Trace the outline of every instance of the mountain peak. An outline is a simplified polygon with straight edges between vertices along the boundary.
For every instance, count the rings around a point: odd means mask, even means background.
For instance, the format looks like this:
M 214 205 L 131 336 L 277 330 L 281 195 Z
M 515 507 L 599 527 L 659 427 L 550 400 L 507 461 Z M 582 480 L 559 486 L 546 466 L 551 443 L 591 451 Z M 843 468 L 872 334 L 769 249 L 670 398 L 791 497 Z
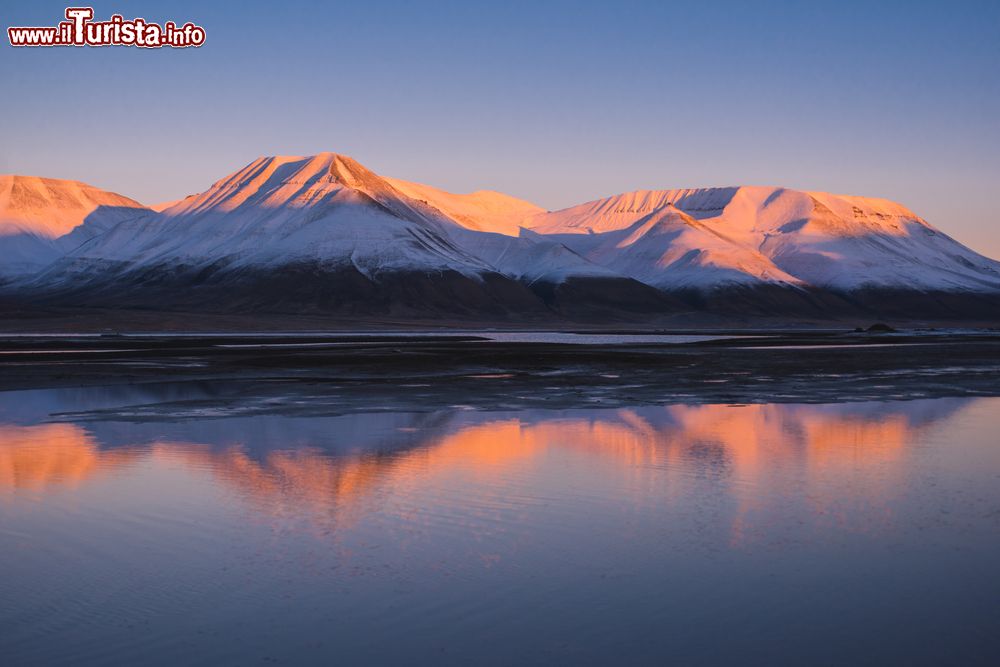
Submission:
M 332 175 L 343 174 L 348 174 L 359 171 L 370 171 L 353 158 L 347 155 L 330 151 L 324 151 L 309 156 L 290 155 L 259 156 L 244 169 L 253 167 L 268 169 L 276 169 L 288 165 L 295 173 L 304 170 L 312 174 L 325 171 Z
M 356 189 L 364 189 L 384 182 L 384 180 L 349 156 L 333 153 L 325 153 L 318 155 L 314 159 L 328 164 L 327 169 L 332 179 L 348 187 Z
M 211 210 L 225 212 L 247 205 L 263 209 L 274 209 L 283 206 L 304 206 L 335 193 L 341 186 L 367 194 L 387 188 L 383 180 L 351 157 L 333 152 L 324 152 L 309 156 L 280 155 L 259 157 L 237 171 L 214 183 L 207 191 L 181 201 L 163 210 L 169 216 L 173 216 Z

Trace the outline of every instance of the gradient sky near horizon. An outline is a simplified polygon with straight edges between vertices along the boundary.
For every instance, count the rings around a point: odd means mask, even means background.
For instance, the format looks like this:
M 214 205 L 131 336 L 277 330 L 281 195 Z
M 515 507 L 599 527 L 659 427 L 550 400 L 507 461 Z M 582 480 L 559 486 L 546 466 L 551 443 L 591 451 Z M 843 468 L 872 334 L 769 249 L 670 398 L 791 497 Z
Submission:
M 28 49 L 0 48 L 0 171 L 81 180 L 152 204 L 197 192 L 260 155 L 309 154 L 330 150 L 351 155 L 376 172 L 456 191 L 496 189 L 554 209 L 634 189 L 760 184 L 885 197 L 902 202 L 948 233 L 983 253 L 1000 259 L 1000 232 L 994 188 L 1000 185 L 1000 1 L 808 2 L 795 1 L 437 2 L 137 2 L 95 2 L 97 20 L 118 13 L 160 23 L 193 21 L 207 29 L 207 43 L 199 49 L 74 48 Z M 57 24 L 67 3 L 3 1 L 2 27 Z

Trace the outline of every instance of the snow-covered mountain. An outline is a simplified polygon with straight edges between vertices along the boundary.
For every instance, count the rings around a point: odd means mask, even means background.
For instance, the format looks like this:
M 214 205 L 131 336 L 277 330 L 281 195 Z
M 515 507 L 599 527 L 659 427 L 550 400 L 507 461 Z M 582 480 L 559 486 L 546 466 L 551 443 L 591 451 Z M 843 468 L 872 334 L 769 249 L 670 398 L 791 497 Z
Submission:
M 158 268 L 189 269 L 213 266 L 234 270 L 313 262 L 328 267 L 350 266 L 367 277 L 396 270 L 452 270 L 472 276 L 491 268 L 450 241 L 446 230 L 455 224 L 435 208 L 406 196 L 350 158 L 328 153 L 310 157 L 272 157 L 259 159 L 213 185 L 205 192 L 184 199 L 156 214 L 126 222 L 70 253 L 66 259 L 81 272 L 96 266 L 102 272 L 112 267 L 121 272 Z
M 194 196 L 147 208 L 131 200 L 75 182 L 12 176 L 0 177 L 0 274 L 14 290 L 85 304 L 201 308 L 273 308 L 294 311 L 373 311 L 410 316 L 423 312 L 543 317 L 554 311 L 614 319 L 624 312 L 651 314 L 701 309 L 820 317 L 838 312 L 879 311 L 886 304 L 919 315 L 925 305 L 945 314 L 1000 304 L 1000 264 L 964 247 L 901 205 L 883 200 L 767 187 L 744 187 L 630 192 L 554 212 L 491 190 L 462 195 L 376 174 L 349 157 L 333 153 L 304 157 L 261 157 Z
M 848 292 L 871 289 L 921 291 L 1000 291 L 1000 263 L 982 256 L 955 241 L 901 205 L 881 199 L 835 195 L 773 187 L 740 187 L 691 190 L 639 191 L 599 200 L 556 212 L 535 215 L 524 223 L 533 231 L 558 240 L 593 261 L 663 289 L 694 287 L 708 289 L 724 284 L 779 283 Z
M 0 280 L 12 279 L 37 272 L 87 240 L 122 221 L 146 212 L 145 207 L 131 199 L 78 182 L 26 176 L 0 175 Z
M 601 233 L 586 234 L 570 233 L 566 234 L 550 233 L 547 238 L 557 239 L 593 262 L 661 289 L 707 289 L 727 285 L 756 285 L 762 282 L 798 286 L 801 281 L 777 267 L 771 260 L 753 247 L 735 242 L 721 229 L 697 220 L 668 202 L 663 208 L 657 209 L 627 227 Z
M 602 301 L 613 284 L 617 301 L 647 308 L 665 300 L 650 287 L 584 259 L 558 242 L 542 237 L 519 237 L 483 229 L 517 230 L 516 222 L 542 211 L 537 206 L 497 193 L 451 194 L 425 186 L 379 176 L 349 157 L 325 152 L 312 157 L 263 157 L 212 185 L 208 190 L 122 223 L 72 249 L 30 280 L 32 289 L 71 292 L 83 301 L 96 295 L 105 300 L 169 302 L 175 298 L 234 299 L 249 307 L 287 304 L 363 310 L 369 308 L 412 314 L 422 308 L 473 312 L 485 306 L 491 312 L 545 311 L 567 283 L 588 282 L 593 290 L 576 290 L 577 299 Z
M 562 278 L 567 272 L 609 274 L 551 241 L 475 231 L 484 228 L 512 228 L 507 219 L 519 220 L 541 211 L 537 206 L 495 193 L 455 195 L 424 186 L 378 176 L 349 157 L 326 153 L 310 157 L 272 157 L 259 159 L 211 186 L 206 192 L 172 203 L 157 215 L 135 218 L 68 254 L 65 264 L 115 266 L 120 270 L 136 270 L 162 265 L 176 267 L 225 266 L 230 269 L 257 268 L 309 262 L 328 267 L 347 266 L 369 277 L 396 271 L 453 271 L 473 277 L 491 271 L 520 277 L 532 271 L 555 272 Z

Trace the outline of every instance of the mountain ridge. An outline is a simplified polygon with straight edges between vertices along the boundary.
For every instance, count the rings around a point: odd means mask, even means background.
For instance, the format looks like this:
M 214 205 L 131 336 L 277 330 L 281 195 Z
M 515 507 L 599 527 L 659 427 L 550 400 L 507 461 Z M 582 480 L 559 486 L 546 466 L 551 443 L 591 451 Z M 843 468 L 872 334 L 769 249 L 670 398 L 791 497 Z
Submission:
M 6 293 L 59 302 L 169 307 L 204 301 L 205 307 L 401 313 L 406 316 L 454 310 L 471 316 L 480 311 L 515 319 L 526 314 L 614 319 L 684 312 L 759 313 L 796 318 L 898 309 L 960 315 L 985 308 L 987 317 L 1000 320 L 993 298 L 1000 295 L 1000 264 L 958 243 L 904 206 L 888 200 L 766 186 L 632 191 L 554 211 L 490 190 L 458 195 L 427 185 L 381 176 L 348 156 L 330 152 L 309 156 L 259 157 L 195 195 L 152 207 L 77 182 L 35 179 L 56 201 L 79 199 L 84 190 L 97 205 L 79 219 L 47 215 L 43 199 L 12 207 L 0 188 L 0 219 L 22 219 L 19 263 L 0 259 Z

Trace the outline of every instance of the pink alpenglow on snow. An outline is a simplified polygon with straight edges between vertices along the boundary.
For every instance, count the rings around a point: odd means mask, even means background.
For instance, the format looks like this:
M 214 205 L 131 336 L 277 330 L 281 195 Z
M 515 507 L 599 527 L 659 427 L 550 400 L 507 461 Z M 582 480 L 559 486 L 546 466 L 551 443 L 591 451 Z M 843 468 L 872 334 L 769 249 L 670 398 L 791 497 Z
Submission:
M 308 265 L 356 271 L 371 281 L 391 274 L 452 272 L 476 280 L 495 274 L 527 285 L 564 283 L 575 278 L 637 281 L 657 290 L 712 290 L 722 287 L 777 286 L 794 290 L 819 289 L 841 292 L 868 289 L 959 292 L 1000 292 L 1000 264 L 963 246 L 903 206 L 886 200 L 755 186 L 630 192 L 554 212 L 491 190 L 457 195 L 426 185 L 380 176 L 349 157 L 330 152 L 309 156 L 262 157 L 211 185 L 202 193 L 147 208 L 132 200 L 75 182 L 8 176 L 0 180 L 0 225 L 8 251 L 0 262 L 0 275 L 51 281 L 96 279 L 106 273 L 163 270 L 169 267 L 270 270 L 287 265 Z

